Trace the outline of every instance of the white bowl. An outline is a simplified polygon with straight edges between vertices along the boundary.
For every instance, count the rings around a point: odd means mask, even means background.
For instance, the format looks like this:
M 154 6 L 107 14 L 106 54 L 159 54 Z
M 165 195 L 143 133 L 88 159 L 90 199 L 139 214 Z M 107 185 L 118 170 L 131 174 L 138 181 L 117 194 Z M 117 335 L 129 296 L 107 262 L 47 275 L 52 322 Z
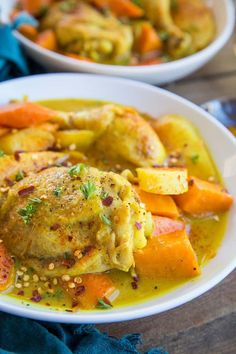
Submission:
M 12 98 L 21 99 L 23 95 L 28 95 L 30 100 L 36 100 L 62 98 L 75 98 L 94 99 L 112 101 L 122 104 L 132 106 L 155 117 L 169 113 L 175 113 L 185 115 L 199 128 L 219 169 L 223 175 L 227 188 L 236 200 L 236 140 L 226 128 L 200 108 L 184 99 L 166 91 L 149 85 L 128 80 L 83 74 L 47 74 L 13 80 L 0 84 L 0 105 L 6 103 Z M 202 275 L 165 295 L 142 303 L 105 311 L 93 311 L 87 312 L 83 311 L 76 313 L 57 312 L 33 303 L 28 308 L 19 300 L 11 298 L 5 295 L 0 295 L 0 310 L 27 317 L 42 320 L 72 323 L 99 323 L 129 320 L 159 313 L 183 304 L 197 297 L 213 287 L 231 272 L 236 267 L 236 203 L 230 211 L 227 229 L 223 242 L 215 258 L 210 261 L 203 269 Z
M 16 31 L 15 36 L 23 46 L 28 54 L 39 63 L 50 70 L 63 71 L 84 72 L 124 77 L 155 84 L 162 84 L 171 82 L 184 77 L 190 74 L 200 68 L 216 55 L 219 50 L 223 47 L 229 38 L 233 30 L 235 21 L 235 12 L 233 0 L 206 0 L 213 10 L 217 25 L 217 34 L 214 40 L 208 47 L 193 55 L 179 60 L 164 64 L 139 67 L 119 66 L 99 64 L 72 59 L 45 49 L 35 44 Z M 0 0 L 1 14 L 4 20 L 8 20 L 8 15 L 16 0 Z

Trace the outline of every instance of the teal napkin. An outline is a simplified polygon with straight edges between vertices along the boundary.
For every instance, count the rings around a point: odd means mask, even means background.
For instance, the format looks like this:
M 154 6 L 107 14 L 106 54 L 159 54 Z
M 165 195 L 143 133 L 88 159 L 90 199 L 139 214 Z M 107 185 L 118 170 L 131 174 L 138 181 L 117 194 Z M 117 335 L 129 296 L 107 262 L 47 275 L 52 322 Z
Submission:
M 0 81 L 6 80 L 12 76 L 25 75 L 29 75 L 30 73 L 27 62 L 23 54 L 18 42 L 13 34 L 13 30 L 18 28 L 23 24 L 30 24 L 34 26 L 38 25 L 37 21 L 32 17 L 23 11 L 19 16 L 17 16 L 12 24 L 0 24 Z
M 0 312 L 0 354 L 62 354 L 140 354 L 136 347 L 141 342 L 139 334 L 129 334 L 120 339 L 117 339 L 99 331 L 94 325 L 64 325 L 53 323 L 40 322 L 18 317 Z M 168 354 L 164 349 L 150 349 L 146 354 Z

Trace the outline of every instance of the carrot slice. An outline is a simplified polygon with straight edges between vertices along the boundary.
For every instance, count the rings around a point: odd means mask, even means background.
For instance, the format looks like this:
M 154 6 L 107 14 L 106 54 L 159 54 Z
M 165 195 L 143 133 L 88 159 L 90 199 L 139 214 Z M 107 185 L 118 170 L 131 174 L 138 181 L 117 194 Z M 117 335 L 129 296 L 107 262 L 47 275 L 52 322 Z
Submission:
M 55 32 L 49 29 L 39 33 L 35 41 L 35 43 L 44 48 L 49 50 L 54 51 L 57 49 L 57 42 Z
M 38 33 L 37 29 L 33 26 L 29 24 L 22 24 L 19 28 L 19 32 L 29 39 L 32 40 L 33 40 L 37 37 Z
M 115 291 L 115 287 L 111 279 L 108 275 L 104 274 L 85 274 L 78 277 L 82 280 L 79 284 L 75 282 L 75 288 L 70 288 L 68 283 L 63 282 L 62 286 L 72 298 L 73 307 L 81 307 L 85 309 L 90 309 L 95 308 L 98 304 L 98 300 L 102 300 L 109 303 L 108 297 Z
M 153 193 L 149 193 L 142 190 L 137 186 L 134 186 L 135 189 L 141 200 L 145 205 L 147 210 L 154 214 L 162 216 L 166 216 L 172 218 L 176 218 L 179 216 L 179 212 L 174 201 L 172 197 L 165 195 L 158 195 Z
M 136 5 L 130 0 L 92 0 L 93 3 L 99 8 L 109 8 L 113 13 L 119 17 L 130 17 L 134 18 L 143 16 L 143 11 L 140 7 Z
M 15 103 L 3 106 L 0 107 L 0 126 L 12 128 L 26 128 L 33 125 L 38 124 L 45 122 L 49 120 L 57 114 L 54 111 L 35 103 L 27 102 L 23 102 L 21 103 Z
M 144 53 L 150 52 L 156 50 L 160 50 L 162 47 L 162 43 L 160 39 L 160 38 L 155 30 L 152 26 L 152 25 L 148 23 L 145 23 L 142 25 L 140 37 L 139 38 L 138 49 L 141 54 L 146 54 Z
M 233 197 L 225 191 L 221 185 L 202 180 L 198 178 L 194 177 L 189 177 L 189 188 L 187 192 L 181 195 L 175 196 L 175 200 L 178 206 L 184 211 L 191 214 L 198 214 L 211 213 L 224 212 L 229 209 L 233 202 Z
M 148 244 L 144 249 L 136 251 L 134 254 L 135 263 L 137 272 L 140 276 L 157 277 L 162 277 L 175 279 L 192 277 L 200 274 L 200 270 L 196 256 L 185 230 L 181 230 L 170 233 L 155 235 L 148 240 Z
M 23 10 L 28 12 L 33 15 L 35 15 L 39 14 L 42 9 L 47 6 L 53 1 L 51 0 L 20 0 L 20 3 Z
M 72 53 L 64 52 L 66 53 L 62 53 L 65 55 L 71 58 L 84 61 L 93 62 L 90 58 L 76 54 Z
M 14 276 L 14 264 L 12 259 L 8 253 L 8 252 L 3 243 L 0 243 L 0 292 L 5 291 L 8 287 L 12 285 Z

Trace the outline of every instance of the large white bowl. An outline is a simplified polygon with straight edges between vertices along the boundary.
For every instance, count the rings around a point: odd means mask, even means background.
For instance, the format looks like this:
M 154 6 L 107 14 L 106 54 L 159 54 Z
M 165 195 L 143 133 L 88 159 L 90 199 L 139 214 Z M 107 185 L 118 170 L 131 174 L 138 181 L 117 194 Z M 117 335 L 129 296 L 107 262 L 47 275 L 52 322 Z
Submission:
M 198 127 L 209 148 L 212 155 L 224 178 L 227 187 L 236 200 L 236 139 L 221 124 L 200 108 L 182 98 L 161 89 L 133 81 L 115 78 L 111 78 L 93 75 L 79 74 L 48 74 L 13 80 L 0 84 L 0 105 L 6 103 L 12 98 L 21 99 L 23 95 L 28 95 L 30 100 L 36 100 L 62 98 L 75 98 L 94 99 L 112 101 L 122 104 L 132 106 L 155 117 L 169 113 L 175 113 L 184 115 Z M 236 267 L 236 205 L 234 205 L 230 212 L 227 230 L 222 244 L 215 258 L 210 261 L 204 268 L 201 276 L 171 292 L 166 295 L 135 305 L 104 311 L 98 311 L 71 313 L 53 311 L 33 303 L 28 307 L 19 300 L 13 299 L 4 295 L 0 295 L 0 310 L 23 316 L 42 320 L 73 323 L 99 323 L 129 320 L 159 313 L 183 304 L 197 297 L 213 287 L 231 272 Z
M 139 67 L 119 66 L 99 64 L 76 60 L 53 52 L 42 48 L 15 31 L 15 35 L 23 46 L 28 54 L 39 63 L 50 70 L 59 71 L 85 72 L 124 77 L 155 84 L 162 84 L 174 81 L 190 74 L 200 68 L 216 55 L 219 50 L 223 47 L 229 38 L 233 30 L 235 21 L 235 12 L 233 0 L 205 0 L 212 7 L 215 17 L 217 25 L 217 34 L 215 39 L 208 47 L 193 55 L 173 62 L 156 65 Z M 7 22 L 8 15 L 16 0 L 0 0 L 1 15 Z

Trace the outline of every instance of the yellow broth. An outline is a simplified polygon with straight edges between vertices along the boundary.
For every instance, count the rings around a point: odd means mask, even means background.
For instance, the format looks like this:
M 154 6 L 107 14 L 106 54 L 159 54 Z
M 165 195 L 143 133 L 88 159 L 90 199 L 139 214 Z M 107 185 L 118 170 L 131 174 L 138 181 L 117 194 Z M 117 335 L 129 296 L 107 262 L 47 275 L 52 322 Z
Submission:
M 137 289 L 133 289 L 132 285 L 133 279 L 130 273 L 121 272 L 116 270 L 108 272 L 120 294 L 113 303 L 114 307 L 135 304 L 154 297 L 160 296 L 193 279 L 183 279 L 179 280 L 174 279 L 154 278 L 140 278 Z M 191 243 L 197 255 L 200 266 L 205 265 L 209 260 L 215 256 L 224 236 L 227 220 L 227 213 L 217 215 L 198 218 L 199 217 L 189 217 L 183 216 L 184 222 L 192 227 L 189 235 Z M 39 288 L 44 289 L 40 305 L 44 305 L 52 309 L 71 311 L 71 300 L 69 296 L 63 292 L 58 285 L 52 287 L 53 291 L 47 288 L 46 280 L 40 280 L 37 283 L 31 282 L 29 287 L 24 289 L 24 295 L 21 294 L 21 290 L 15 288 L 10 295 L 20 297 L 24 302 L 29 300 L 32 296 L 32 291 Z M 40 103 L 52 109 L 67 111 L 77 111 L 88 108 L 101 106 L 105 102 L 93 100 L 67 99 L 61 100 L 53 100 L 41 101 Z M 110 164 L 98 162 L 93 154 L 88 161 L 99 168 L 103 168 L 107 169 L 111 168 Z M 216 180 L 222 180 L 217 171 L 215 176 Z M 32 277 L 34 271 L 29 269 L 28 274 Z

